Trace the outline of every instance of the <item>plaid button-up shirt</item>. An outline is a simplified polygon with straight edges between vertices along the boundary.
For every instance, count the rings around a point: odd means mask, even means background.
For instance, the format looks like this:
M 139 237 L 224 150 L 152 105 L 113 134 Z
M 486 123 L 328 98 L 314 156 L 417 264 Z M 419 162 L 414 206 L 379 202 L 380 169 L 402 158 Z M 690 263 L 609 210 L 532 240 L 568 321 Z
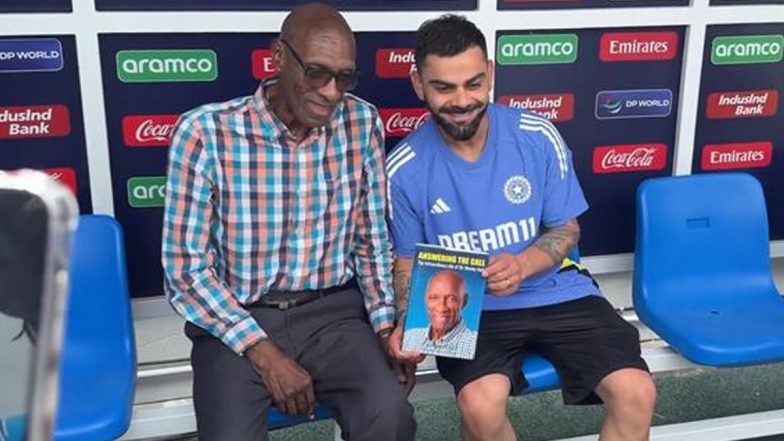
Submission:
M 209 331 L 239 354 L 266 336 L 262 323 L 257 323 L 244 306 L 257 301 L 270 290 L 317 289 L 340 285 L 356 277 L 375 331 L 393 326 L 394 296 L 391 285 L 391 247 L 385 220 L 386 204 L 383 125 L 374 106 L 348 93 L 326 126 L 313 130 L 299 143 L 270 109 L 264 90 L 275 79 L 263 82 L 254 95 L 218 104 L 207 104 L 182 115 L 175 128 L 170 148 L 162 253 L 167 297 L 175 309 L 187 320 Z

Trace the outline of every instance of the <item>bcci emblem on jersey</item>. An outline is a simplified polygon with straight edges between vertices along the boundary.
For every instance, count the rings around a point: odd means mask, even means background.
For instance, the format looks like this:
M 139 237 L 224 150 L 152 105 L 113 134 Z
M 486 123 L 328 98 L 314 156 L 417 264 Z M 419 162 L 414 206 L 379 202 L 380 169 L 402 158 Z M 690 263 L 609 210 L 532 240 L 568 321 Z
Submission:
M 531 198 L 532 191 L 530 182 L 524 177 L 519 175 L 510 177 L 506 182 L 504 186 L 504 193 L 507 200 L 514 204 L 523 204 Z

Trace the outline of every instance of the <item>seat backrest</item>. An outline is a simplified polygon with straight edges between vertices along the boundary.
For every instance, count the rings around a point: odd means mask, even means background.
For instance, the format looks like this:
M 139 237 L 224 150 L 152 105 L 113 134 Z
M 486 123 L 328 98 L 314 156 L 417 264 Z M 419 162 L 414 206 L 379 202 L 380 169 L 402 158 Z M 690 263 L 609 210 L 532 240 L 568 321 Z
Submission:
M 762 187 L 753 176 L 742 173 L 708 174 L 650 179 L 642 183 L 637 194 L 636 242 L 634 278 L 634 299 L 636 308 L 648 301 L 647 297 L 655 293 L 658 303 L 670 297 L 684 307 L 703 296 L 711 296 L 716 301 L 724 301 L 742 292 L 745 297 L 761 293 L 773 284 L 770 268 L 769 242 L 766 207 Z M 687 289 L 690 296 L 681 295 Z
M 122 230 L 118 222 L 108 215 L 82 215 L 76 232 L 71 259 L 71 279 L 66 332 L 62 366 L 64 379 L 68 377 L 68 370 L 75 366 L 82 367 L 88 363 L 82 357 L 116 358 L 118 363 L 127 364 L 129 357 L 135 362 L 134 337 Z

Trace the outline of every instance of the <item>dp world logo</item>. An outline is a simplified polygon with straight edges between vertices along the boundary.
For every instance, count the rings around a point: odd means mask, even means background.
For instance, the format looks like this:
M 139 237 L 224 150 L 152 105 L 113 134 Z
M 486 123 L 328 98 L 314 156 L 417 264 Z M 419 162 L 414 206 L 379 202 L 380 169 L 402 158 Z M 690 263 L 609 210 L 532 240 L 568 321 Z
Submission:
M 217 55 L 214 51 L 205 49 L 196 49 L 194 50 L 124 50 L 117 53 L 116 58 L 118 79 L 126 83 L 149 82 L 207 82 L 214 81 L 218 76 Z
M 672 107 L 672 92 L 668 89 L 640 89 L 634 90 L 601 91 L 596 95 L 595 110 L 596 119 L 652 118 L 657 117 L 666 117 L 670 115 Z

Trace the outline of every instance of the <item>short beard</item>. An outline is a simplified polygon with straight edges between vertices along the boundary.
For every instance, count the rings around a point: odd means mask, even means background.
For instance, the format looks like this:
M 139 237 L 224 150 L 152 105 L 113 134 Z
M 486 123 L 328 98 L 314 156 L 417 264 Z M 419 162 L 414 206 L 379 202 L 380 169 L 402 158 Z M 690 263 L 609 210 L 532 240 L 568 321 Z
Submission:
M 438 112 L 431 108 L 430 109 L 432 116 L 438 126 L 452 138 L 458 141 L 466 141 L 470 139 L 476 134 L 488 107 L 487 103 L 484 103 L 481 109 L 475 118 L 467 123 L 459 125 L 454 124 L 445 119 L 441 114 L 450 112 L 444 112 L 444 108 L 440 108 Z M 466 113 L 478 108 L 478 105 L 471 105 L 464 109 Z

